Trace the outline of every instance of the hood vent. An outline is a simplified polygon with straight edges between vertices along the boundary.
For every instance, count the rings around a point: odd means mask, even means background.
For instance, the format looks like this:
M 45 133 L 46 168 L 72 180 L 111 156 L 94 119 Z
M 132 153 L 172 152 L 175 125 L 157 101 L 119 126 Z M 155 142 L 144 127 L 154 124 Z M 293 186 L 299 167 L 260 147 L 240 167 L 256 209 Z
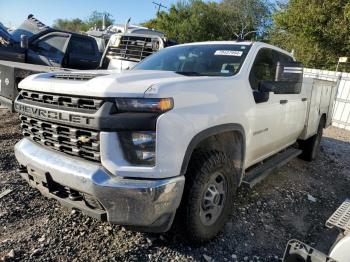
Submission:
M 74 80 L 87 81 L 92 79 L 96 77 L 104 76 L 107 74 L 87 74 L 69 73 L 58 73 L 53 75 L 52 74 L 52 78 L 60 79 L 65 80 Z

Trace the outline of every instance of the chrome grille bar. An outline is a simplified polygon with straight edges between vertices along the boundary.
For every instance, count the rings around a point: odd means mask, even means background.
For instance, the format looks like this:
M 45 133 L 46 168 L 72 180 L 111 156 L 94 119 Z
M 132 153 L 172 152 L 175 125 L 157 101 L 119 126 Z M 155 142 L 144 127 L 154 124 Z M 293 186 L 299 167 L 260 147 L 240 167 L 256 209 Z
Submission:
M 54 94 L 50 94 L 26 90 L 22 90 L 20 93 L 19 99 L 24 99 L 45 104 L 55 105 L 60 107 L 73 108 L 84 109 L 93 111 L 97 111 L 101 107 L 103 103 L 103 99 L 89 98 L 85 98 L 70 96 L 65 96 Z
M 100 161 L 100 149 L 99 132 L 65 126 L 35 119 L 22 115 L 20 116 L 23 135 L 42 145 L 52 149 L 93 161 Z

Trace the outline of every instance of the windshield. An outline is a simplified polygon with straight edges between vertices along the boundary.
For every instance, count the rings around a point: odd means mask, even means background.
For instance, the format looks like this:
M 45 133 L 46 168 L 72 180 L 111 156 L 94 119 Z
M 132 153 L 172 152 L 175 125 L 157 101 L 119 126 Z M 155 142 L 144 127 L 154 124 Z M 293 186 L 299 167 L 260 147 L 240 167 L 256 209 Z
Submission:
M 177 73 L 192 76 L 232 76 L 238 72 L 250 48 L 248 45 L 228 44 L 204 44 L 202 45 L 190 45 L 178 46 L 170 48 L 166 48 L 150 56 L 135 66 L 132 70 L 150 70 L 173 71 Z

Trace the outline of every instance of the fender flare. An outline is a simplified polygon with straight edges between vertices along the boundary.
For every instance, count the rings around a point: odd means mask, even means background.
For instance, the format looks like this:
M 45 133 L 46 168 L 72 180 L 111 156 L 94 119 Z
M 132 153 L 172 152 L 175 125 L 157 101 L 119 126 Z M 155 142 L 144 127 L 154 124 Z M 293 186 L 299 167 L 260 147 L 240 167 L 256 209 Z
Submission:
M 241 169 L 243 173 L 243 168 L 245 159 L 246 151 L 246 145 L 245 132 L 243 127 L 239 124 L 233 123 L 229 123 L 231 124 L 224 124 L 211 127 L 203 130 L 194 136 L 190 142 L 185 153 L 181 168 L 181 175 L 185 175 L 192 153 L 199 143 L 208 138 L 214 135 L 219 135 L 217 134 L 233 131 L 237 131 L 241 134 L 243 142 L 241 146 L 242 154 L 243 152 L 242 158 Z

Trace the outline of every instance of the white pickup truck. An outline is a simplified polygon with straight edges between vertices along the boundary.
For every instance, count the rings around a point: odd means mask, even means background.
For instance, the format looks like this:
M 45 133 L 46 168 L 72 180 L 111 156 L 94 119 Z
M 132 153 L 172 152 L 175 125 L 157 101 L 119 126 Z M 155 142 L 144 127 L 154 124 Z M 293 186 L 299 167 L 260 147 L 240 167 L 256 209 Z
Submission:
M 45 195 L 58 200 L 64 205 L 81 210 L 87 215 L 142 231 L 161 232 L 169 230 L 174 220 L 181 224 L 188 240 L 200 243 L 214 238 L 222 229 L 232 210 L 236 189 L 243 184 L 253 186 L 272 170 L 299 155 L 306 160 L 312 160 L 317 156 L 323 128 L 330 125 L 334 98 L 336 93 L 333 82 L 302 78 L 302 66 L 287 52 L 268 44 L 257 42 L 233 42 L 208 42 L 187 44 L 166 48 L 150 56 L 130 70 L 117 74 L 108 74 L 101 71 L 58 73 L 47 73 L 30 76 L 20 83 L 21 91 L 15 102 L 15 108 L 20 114 L 24 138 L 15 145 L 15 154 L 20 166 L 19 171 L 23 178 Z

